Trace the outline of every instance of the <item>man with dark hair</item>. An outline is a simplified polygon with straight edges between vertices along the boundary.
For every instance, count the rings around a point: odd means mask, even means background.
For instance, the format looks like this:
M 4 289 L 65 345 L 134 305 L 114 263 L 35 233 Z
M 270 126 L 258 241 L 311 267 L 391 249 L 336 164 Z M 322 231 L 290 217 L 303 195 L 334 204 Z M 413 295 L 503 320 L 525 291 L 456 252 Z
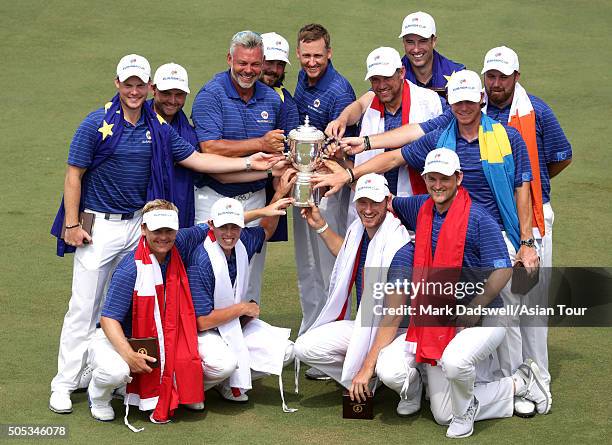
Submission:
M 337 72 L 332 63 L 332 50 L 329 32 L 321 24 L 309 24 L 299 30 L 297 40 L 297 53 L 302 69 L 299 73 L 294 97 L 297 104 L 301 124 L 308 115 L 310 124 L 323 132 L 329 122 L 337 118 L 345 107 L 355 100 L 355 94 L 349 82 Z M 294 237 L 299 289 L 303 316 L 299 334 L 306 331 L 312 324 L 323 307 L 329 287 L 329 282 L 335 259 L 313 229 L 312 230 L 300 216 L 299 212 L 294 208 Z M 334 232 L 343 237 L 346 231 L 347 215 L 349 200 L 349 193 L 347 189 L 343 194 L 322 200 L 320 206 L 321 213 Z M 355 134 L 355 127 L 350 127 L 347 134 Z

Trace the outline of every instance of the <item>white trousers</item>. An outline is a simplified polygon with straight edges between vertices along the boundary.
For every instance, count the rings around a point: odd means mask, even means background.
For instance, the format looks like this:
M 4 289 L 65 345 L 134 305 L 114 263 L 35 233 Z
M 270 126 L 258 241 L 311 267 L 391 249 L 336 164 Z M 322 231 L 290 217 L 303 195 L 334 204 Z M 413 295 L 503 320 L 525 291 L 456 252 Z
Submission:
M 454 416 L 460 416 L 466 412 L 473 397 L 479 401 L 480 410 L 475 420 L 508 417 L 512 416 L 514 393 L 512 377 L 505 377 L 495 382 L 477 382 L 477 367 L 489 360 L 505 335 L 505 327 L 478 327 L 461 330 L 447 346 L 437 366 L 423 365 L 428 384 L 431 410 L 437 424 L 448 425 Z M 380 353 L 377 365 L 377 372 L 384 384 L 390 387 L 402 387 L 407 377 L 411 378 L 410 385 L 414 384 L 410 374 L 416 370 L 415 356 L 402 343 L 406 343 L 403 337 L 397 339 Z
M 294 347 L 296 357 L 307 364 L 325 373 L 339 383 L 341 383 L 343 365 L 355 324 L 354 320 L 342 320 L 326 324 L 313 329 L 297 338 Z M 378 364 L 384 355 L 397 355 L 397 345 L 402 346 L 397 340 L 406 337 L 404 332 L 393 342 L 380 351 L 375 372 L 381 381 L 399 394 L 404 383 L 406 372 L 402 365 L 404 376 L 399 383 L 386 376 L 393 371 L 379 368 Z M 411 375 L 414 382 L 419 378 L 416 369 Z
M 218 331 L 214 330 L 210 330 L 199 333 L 198 338 L 198 349 L 203 363 L 205 388 L 206 390 L 226 380 L 234 372 L 238 365 L 237 359 L 234 355 L 229 346 L 222 338 Z M 283 366 L 290 364 L 294 358 L 294 345 L 292 341 L 287 340 L 283 362 Z M 254 337 L 246 335 L 245 338 L 246 345 L 252 358 L 254 354 L 265 354 L 266 351 L 249 341 Z M 254 380 L 270 375 L 267 373 L 251 370 L 251 378 Z
M 335 261 L 334 257 L 318 234 L 308 226 L 307 222 L 301 217 L 299 208 L 294 207 L 293 222 L 295 255 L 298 278 L 298 285 L 302 315 L 302 320 L 298 335 L 304 334 L 315 321 L 325 304 L 329 289 L 329 284 Z M 344 237 L 347 228 L 346 223 L 350 192 L 349 188 L 344 188 L 339 192 L 322 200 L 319 209 L 321 213 L 333 231 Z
M 507 334 L 498 351 L 499 365 L 504 376 L 511 376 L 522 362 L 529 358 L 534 359 L 540 368 L 545 385 L 550 385 L 550 374 L 548 368 L 548 357 L 547 338 L 548 330 L 546 317 L 530 317 L 516 318 L 505 317 L 505 322 L 511 325 L 508 329 Z M 548 296 L 552 275 L 552 229 L 555 215 L 549 202 L 543 205 L 545 228 L 545 236 L 541 237 L 538 231 L 534 231 L 537 250 L 541 260 L 541 266 L 538 284 L 525 295 L 513 294 L 510 289 L 511 280 L 500 293 L 505 304 L 548 307 Z M 515 262 L 516 252 L 504 232 L 504 237 L 512 263 Z
M 226 197 L 218 193 L 213 189 L 207 186 L 195 189 L 195 224 L 207 223 L 210 218 L 210 211 L 212 206 L 217 200 Z M 254 255 L 250 262 L 249 268 L 250 272 L 249 283 L 247 294 L 260 305 L 261 293 L 261 287 L 265 263 L 266 249 L 266 243 L 264 243 L 261 252 Z M 255 192 L 233 197 L 241 202 L 245 211 L 265 207 L 266 196 L 265 189 Z M 245 225 L 248 227 L 255 227 L 259 226 L 260 218 Z
M 94 333 L 103 304 L 105 288 L 111 273 L 122 258 L 136 246 L 140 237 L 141 214 L 129 220 L 109 221 L 97 215 L 92 231 L 92 244 L 77 248 L 74 255 L 72 289 L 72 294 L 61 332 L 58 359 L 58 371 L 51 383 L 51 391 L 70 392 L 77 389 L 79 374 L 85 363 L 88 344 Z

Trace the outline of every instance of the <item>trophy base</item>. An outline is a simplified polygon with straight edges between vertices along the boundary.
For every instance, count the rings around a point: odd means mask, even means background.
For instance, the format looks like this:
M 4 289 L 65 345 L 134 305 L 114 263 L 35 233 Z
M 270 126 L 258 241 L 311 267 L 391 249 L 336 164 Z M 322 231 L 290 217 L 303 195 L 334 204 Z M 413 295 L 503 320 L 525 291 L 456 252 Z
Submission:
M 310 182 L 310 174 L 304 174 L 300 172 L 297 175 L 297 180 L 293 189 L 294 206 L 304 208 L 310 207 L 311 201 L 315 206 L 319 205 L 322 195 L 320 189 L 312 189 Z

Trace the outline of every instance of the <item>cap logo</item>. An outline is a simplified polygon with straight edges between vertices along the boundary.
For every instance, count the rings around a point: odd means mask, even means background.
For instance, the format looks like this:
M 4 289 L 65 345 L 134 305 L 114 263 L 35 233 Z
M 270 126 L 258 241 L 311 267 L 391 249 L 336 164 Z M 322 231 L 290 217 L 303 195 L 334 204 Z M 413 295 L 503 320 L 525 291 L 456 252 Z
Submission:
M 442 156 L 441 155 L 439 152 L 438 154 L 436 154 L 434 158 L 437 159 L 438 159 Z
M 467 79 L 461 79 L 459 83 L 462 84 L 466 83 L 467 81 Z
M 138 61 L 136 60 L 138 59 L 134 58 L 130 60 L 130 63 L 135 63 Z
M 495 54 L 495 57 L 499 57 L 503 55 L 501 54 L 503 53 L 499 52 Z
M 178 73 L 177 70 L 173 70 L 169 73 L 172 75 L 176 75 Z
M 264 119 L 268 119 L 269 115 L 267 111 L 266 112 L 265 110 L 261 112 L 261 117 Z
M 228 209 L 230 209 L 232 206 L 231 202 L 230 204 L 227 204 L 225 208 Z
M 379 60 L 380 58 L 380 56 L 378 55 L 374 57 L 374 60 Z
M 414 17 L 413 19 L 412 17 L 412 22 L 418 22 L 419 18 L 418 17 Z
M 315 108 L 319 108 L 320 104 L 320 100 L 318 98 L 314 100 L 313 104 Z
M 276 45 L 280 47 L 282 44 L 282 42 L 278 40 L 276 41 Z

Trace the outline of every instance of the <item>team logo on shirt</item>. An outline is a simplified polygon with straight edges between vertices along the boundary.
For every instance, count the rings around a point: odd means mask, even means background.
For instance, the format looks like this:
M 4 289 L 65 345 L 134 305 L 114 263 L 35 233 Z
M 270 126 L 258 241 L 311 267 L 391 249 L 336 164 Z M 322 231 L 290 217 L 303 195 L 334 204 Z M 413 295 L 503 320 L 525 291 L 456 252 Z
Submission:
M 261 117 L 264 119 L 268 119 L 269 115 L 267 111 L 266 112 L 265 110 L 261 112 Z
M 320 104 L 320 100 L 318 98 L 314 100 L 313 104 L 315 108 L 319 108 Z
M 151 134 L 149 130 L 147 130 L 145 134 L 146 138 L 146 139 L 150 141 L 151 139 Z

